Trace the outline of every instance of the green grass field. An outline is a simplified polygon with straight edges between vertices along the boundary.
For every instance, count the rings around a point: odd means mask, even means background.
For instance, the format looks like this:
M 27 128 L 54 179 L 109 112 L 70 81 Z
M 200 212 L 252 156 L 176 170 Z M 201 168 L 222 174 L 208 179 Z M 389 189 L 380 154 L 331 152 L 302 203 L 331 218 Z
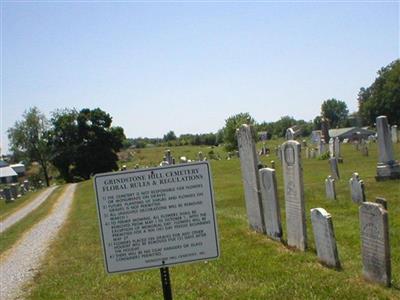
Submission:
M 0 220 L 3 220 L 14 212 L 30 202 L 32 200 L 38 196 L 43 190 L 44 189 L 42 189 L 31 192 L 29 192 L 12 202 L 6 203 L 4 199 L 0 202 Z
M 303 160 L 306 208 L 309 248 L 305 253 L 288 249 L 285 245 L 248 230 L 239 160 L 237 158 L 230 160 L 211 161 L 215 191 L 221 253 L 220 259 L 214 261 L 171 267 L 170 271 L 174 298 L 179 299 L 400 299 L 400 181 L 375 182 L 375 177 L 377 159 L 376 144 L 371 144 L 369 157 L 364 157 L 350 145 L 342 145 L 344 164 L 339 164 L 341 179 L 337 184 L 338 200 L 330 201 L 325 198 L 324 180 L 329 173 L 329 166 L 326 160 Z M 104 271 L 102 251 L 100 244 L 98 223 L 92 181 L 79 184 L 69 220 L 54 244 L 41 270 L 31 285 L 29 299 L 162 299 L 159 271 L 155 270 L 108 276 Z M 365 281 L 362 276 L 359 229 L 358 206 L 351 201 L 348 180 L 356 170 L 365 183 L 367 200 L 372 201 L 378 196 L 385 197 L 388 201 L 392 263 L 392 287 L 388 288 Z M 323 207 L 332 215 L 342 269 L 338 271 L 324 267 L 317 260 L 310 219 L 310 208 Z M 163 156 L 164 148 L 138 149 L 127 165 L 131 167 L 138 163 L 142 165 L 157 165 Z M 261 158 L 268 166 L 271 160 L 275 160 L 284 233 L 286 232 L 281 168 L 273 150 L 271 156 Z M 175 158 L 184 155 L 193 160 L 200 147 L 185 147 L 170 148 Z M 400 144 L 396 144 L 395 152 L 399 159 Z M 226 157 L 221 148 L 214 148 L 222 157 Z M 211 149 L 202 146 L 201 151 L 206 155 Z M 278 142 L 271 144 L 272 150 Z

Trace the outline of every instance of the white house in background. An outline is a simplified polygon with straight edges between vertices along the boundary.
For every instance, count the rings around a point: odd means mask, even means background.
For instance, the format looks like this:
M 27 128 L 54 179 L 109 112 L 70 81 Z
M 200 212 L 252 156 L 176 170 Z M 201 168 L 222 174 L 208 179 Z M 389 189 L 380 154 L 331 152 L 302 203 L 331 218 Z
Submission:
M 9 166 L 16 172 L 18 176 L 24 176 L 25 174 L 26 169 L 24 164 L 20 163 L 16 164 L 13 164 Z
M 0 161 L 0 182 L 3 183 L 8 183 L 17 182 L 18 175 L 6 162 L 2 161 Z

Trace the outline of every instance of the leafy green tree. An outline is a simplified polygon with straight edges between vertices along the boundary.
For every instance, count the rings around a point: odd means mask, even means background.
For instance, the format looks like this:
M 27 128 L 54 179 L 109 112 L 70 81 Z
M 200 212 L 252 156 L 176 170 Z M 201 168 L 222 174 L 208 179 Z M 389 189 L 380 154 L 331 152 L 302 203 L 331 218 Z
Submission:
M 110 115 L 98 108 L 92 110 L 88 109 L 83 109 L 79 112 L 72 110 L 59 111 L 53 115 L 52 121 L 53 127 L 50 144 L 54 154 L 53 159 L 53 163 L 59 171 L 61 176 L 68 182 L 83 178 L 88 180 L 92 174 L 110 171 L 119 169 L 117 163 L 118 159 L 117 152 L 122 148 L 125 137 L 122 127 L 111 127 L 112 119 Z
M 358 97 L 359 107 L 359 115 L 361 118 L 364 125 L 374 125 L 377 116 L 382 115 L 387 116 L 390 123 L 393 124 L 400 124 L 400 60 L 398 59 L 378 71 L 378 76 L 369 88 L 360 88 Z
M 168 133 L 163 136 L 163 140 L 166 142 L 175 141 L 177 138 L 174 132 L 175 131 L 169 131 Z
M 8 136 L 10 143 L 10 148 L 14 153 L 18 153 L 18 157 L 23 157 L 28 162 L 38 162 L 41 167 L 47 186 L 51 185 L 50 184 L 49 172 L 50 150 L 49 152 L 48 135 L 49 124 L 44 114 L 41 113 L 37 107 L 33 107 L 24 112 L 22 120 L 15 122 L 14 126 L 8 129 Z
M 321 108 L 321 116 L 324 117 L 329 120 L 330 127 L 332 128 L 336 128 L 343 125 L 345 122 L 348 116 L 349 111 L 348 110 L 346 103 L 343 101 L 332 98 L 327 100 L 322 103 Z
M 237 150 L 238 148 L 237 140 L 236 131 L 242 124 L 246 124 L 253 125 L 255 122 L 253 118 L 251 117 L 249 113 L 239 113 L 226 119 L 225 123 L 225 127 L 223 128 L 225 148 L 227 149 L 227 151 Z
M 274 125 L 274 132 L 273 134 L 278 137 L 284 137 L 287 129 L 293 126 L 294 125 L 296 125 L 297 121 L 292 117 L 288 116 L 284 116 L 279 119 L 281 120 L 276 121 Z

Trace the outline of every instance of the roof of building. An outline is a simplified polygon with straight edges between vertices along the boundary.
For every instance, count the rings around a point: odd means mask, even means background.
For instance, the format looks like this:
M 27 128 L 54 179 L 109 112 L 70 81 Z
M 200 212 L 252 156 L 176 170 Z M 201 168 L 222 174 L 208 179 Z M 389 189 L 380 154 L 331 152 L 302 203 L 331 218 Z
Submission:
M 0 160 L 0 168 L 3 167 L 9 166 L 10 165 L 6 162 L 2 160 Z
M 329 136 L 331 137 L 335 137 L 340 136 L 344 134 L 349 133 L 353 131 L 355 132 L 359 132 L 362 134 L 375 134 L 375 132 L 364 128 L 358 127 L 347 127 L 349 128 L 344 128 L 330 129 L 329 132 Z
M 13 168 L 14 167 L 25 167 L 25 165 L 21 163 L 16 163 L 18 164 L 13 164 L 9 166 Z
M 11 167 L 7 166 L 5 167 L 1 167 L 0 170 L 0 178 L 7 177 L 9 177 L 18 176 L 18 175 Z

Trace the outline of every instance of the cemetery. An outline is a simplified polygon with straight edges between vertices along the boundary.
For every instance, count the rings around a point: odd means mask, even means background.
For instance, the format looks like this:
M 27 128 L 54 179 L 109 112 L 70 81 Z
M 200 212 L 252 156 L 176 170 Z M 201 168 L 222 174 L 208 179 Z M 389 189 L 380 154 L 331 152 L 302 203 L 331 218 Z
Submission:
M 379 141 L 369 143 L 370 155 L 365 157 L 350 143 L 346 144 L 340 143 L 340 153 L 344 162 L 335 166 L 340 168 L 340 177 L 334 178 L 329 159 L 308 158 L 300 143 L 294 140 L 271 140 L 255 143 L 250 135 L 250 126 L 242 126 L 238 131 L 239 157 L 230 157 L 222 147 L 214 147 L 213 151 L 222 159 L 213 160 L 208 158 L 209 147 L 186 146 L 162 148 L 135 149 L 132 160 L 119 162 L 126 170 L 138 170 L 160 165 L 168 166 L 185 157 L 184 163 L 208 161 L 211 167 L 213 178 L 220 250 L 220 259 L 199 263 L 178 265 L 170 268 L 172 291 L 176 298 L 194 299 L 241 298 L 301 298 L 367 298 L 373 295 L 378 298 L 398 298 L 400 282 L 399 229 L 400 189 L 399 180 L 376 180 L 379 157 Z M 134 295 L 138 298 L 163 298 L 158 272 L 150 270 L 111 276 L 105 274 L 100 244 L 92 184 L 90 180 L 78 185 L 69 221 L 62 230 L 45 261 L 43 272 L 30 283 L 32 290 L 30 298 L 48 299 L 60 297 L 75 298 L 125 298 Z M 282 152 L 258 156 L 258 150 L 266 143 L 271 150 L 279 146 Z M 392 144 L 393 153 L 399 153 L 400 143 Z M 307 146 L 313 145 L 312 141 L 307 141 Z
M 107 299 L 212 299 L 400 299 L 400 61 L 398 53 L 399 1 L 211 1 L 2 1 L 0 8 L 1 63 L 0 146 L 0 300 Z

